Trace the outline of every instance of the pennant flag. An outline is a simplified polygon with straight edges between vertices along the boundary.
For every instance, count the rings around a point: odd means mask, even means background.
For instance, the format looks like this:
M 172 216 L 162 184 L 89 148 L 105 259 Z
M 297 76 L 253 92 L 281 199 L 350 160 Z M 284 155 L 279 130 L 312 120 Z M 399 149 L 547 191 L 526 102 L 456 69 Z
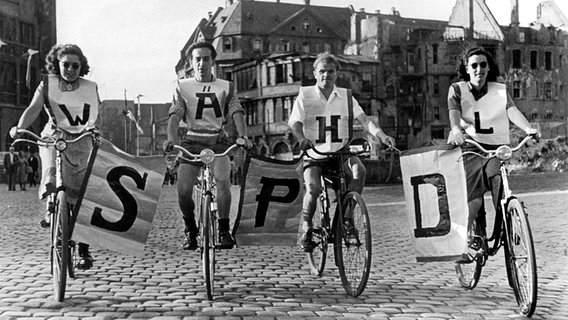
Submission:
M 2 42 L 2 39 L 0 39 L 0 48 L 5 45 L 7 45 L 7 42 L 6 44 L 3 40 Z
M 440 146 L 427 147 L 410 150 L 404 153 L 400 159 L 403 182 L 403 186 L 411 237 L 415 246 L 416 259 L 420 262 L 457 260 L 463 255 L 466 246 L 468 211 L 465 171 L 463 165 L 461 148 L 455 148 L 449 145 L 438 145 Z
M 28 49 L 27 53 L 28 55 L 27 61 L 26 78 L 26 85 L 28 89 L 30 89 L 31 83 L 31 71 L 32 57 L 39 52 L 38 50 Z
M 297 242 L 304 193 L 303 182 L 303 163 L 302 159 L 291 161 L 276 160 L 259 156 L 255 156 L 248 154 L 245 163 L 245 183 L 241 191 L 240 202 L 233 232 L 239 246 L 250 245 L 296 246 Z
M 89 176 L 85 186 L 73 234 L 73 239 L 129 255 L 142 254 L 150 231 L 161 192 L 167 164 L 166 159 L 161 156 L 150 156 L 138 157 L 130 155 L 120 150 L 107 140 L 103 138 L 88 169 Z
M 135 123 L 136 127 L 140 134 L 142 134 L 144 133 L 143 130 L 136 119 L 131 111 L 132 110 L 127 110 L 126 113 L 127 117 L 132 121 Z

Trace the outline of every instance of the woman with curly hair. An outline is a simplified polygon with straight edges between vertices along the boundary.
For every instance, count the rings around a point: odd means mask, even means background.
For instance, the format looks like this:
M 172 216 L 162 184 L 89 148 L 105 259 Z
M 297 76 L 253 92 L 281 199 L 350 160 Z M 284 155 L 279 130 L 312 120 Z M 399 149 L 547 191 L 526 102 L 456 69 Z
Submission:
M 538 131 L 532 128 L 528 121 L 515 105 L 504 84 L 498 82 L 499 69 L 492 55 L 482 47 L 475 47 L 468 50 L 458 68 L 458 76 L 461 81 L 452 84 L 448 93 L 448 106 L 451 129 L 447 143 L 459 146 L 464 144 L 466 137 L 476 141 L 489 150 L 493 150 L 501 145 L 509 143 L 509 120 L 528 134 L 534 134 Z M 502 189 L 500 171 L 500 160 L 496 158 L 485 159 L 471 154 L 465 154 L 463 158 L 466 175 L 469 213 L 468 230 L 471 226 L 483 203 L 484 192 L 491 191 L 493 200 L 496 210 L 500 210 L 499 205 Z M 477 151 L 474 146 L 464 145 L 461 149 Z M 469 256 L 458 262 L 464 263 L 471 262 Z
M 40 136 L 51 136 L 55 138 L 74 139 L 87 130 L 94 128 L 98 117 L 100 100 L 96 83 L 81 77 L 88 73 L 90 69 L 87 59 L 80 48 L 73 44 L 60 44 L 52 47 L 46 57 L 46 69 L 49 73 L 44 75 L 29 105 L 20 118 L 17 127 L 10 129 L 10 133 L 14 138 L 18 128 L 27 128 L 37 119 L 43 108 L 48 116 L 48 121 Z M 91 138 L 85 138 L 68 146 L 63 157 L 62 176 L 69 200 L 72 205 L 76 202 L 86 170 L 86 164 L 93 147 L 93 142 Z M 42 164 L 41 182 L 39 188 L 40 199 L 44 199 L 51 193 L 55 191 L 55 161 L 56 153 L 54 147 L 39 147 L 39 153 Z M 78 252 L 80 257 L 77 267 L 81 269 L 87 269 L 92 267 L 92 258 L 87 244 L 80 243 Z M 48 227 L 50 223 L 50 215 L 48 209 L 45 218 L 41 223 L 42 227 Z

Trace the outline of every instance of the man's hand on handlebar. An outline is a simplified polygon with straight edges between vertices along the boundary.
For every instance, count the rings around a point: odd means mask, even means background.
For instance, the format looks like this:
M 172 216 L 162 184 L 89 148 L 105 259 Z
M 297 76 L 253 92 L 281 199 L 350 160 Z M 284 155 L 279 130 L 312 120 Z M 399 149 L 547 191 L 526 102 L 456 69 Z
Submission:
M 164 141 L 162 148 L 163 147 L 164 154 L 168 154 L 169 153 L 173 150 L 174 146 L 173 142 L 169 140 Z
M 314 146 L 313 142 L 308 139 L 304 138 L 304 139 L 300 141 L 299 146 L 301 150 L 305 151 L 314 147 Z
M 390 149 L 394 148 L 396 146 L 396 142 L 394 138 L 383 133 L 377 134 L 377 138 Z
M 15 139 L 20 135 L 17 131 L 21 128 L 16 127 L 18 126 L 13 126 L 15 127 L 12 127 L 9 131 L 10 136 L 14 139 Z

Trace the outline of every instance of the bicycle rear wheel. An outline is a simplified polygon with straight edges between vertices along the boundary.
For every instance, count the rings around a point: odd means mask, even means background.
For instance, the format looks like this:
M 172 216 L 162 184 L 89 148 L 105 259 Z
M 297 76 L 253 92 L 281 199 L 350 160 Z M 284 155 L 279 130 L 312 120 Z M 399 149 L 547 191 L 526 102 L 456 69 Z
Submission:
M 202 264 L 204 280 L 208 299 L 213 301 L 214 287 L 215 254 L 214 241 L 214 233 L 211 214 L 211 195 L 205 195 L 201 204 L 201 223 L 202 231 L 201 229 L 202 243 Z
M 479 281 L 482 269 L 485 264 L 487 257 L 487 249 L 485 243 L 486 239 L 485 220 L 485 215 L 479 215 L 474 221 L 472 227 L 475 236 L 470 241 L 479 241 L 477 245 L 473 249 L 474 252 L 471 263 L 455 263 L 455 270 L 460 284 L 463 288 L 471 290 L 475 288 Z M 469 242 L 467 250 L 472 250 Z M 476 254 L 481 248 L 482 254 Z
M 364 291 L 369 277 L 370 271 L 372 254 L 371 231 L 370 222 L 366 205 L 361 195 L 356 192 L 349 192 L 343 199 L 341 204 L 343 207 L 343 216 L 339 215 L 335 232 L 335 249 L 336 261 L 339 271 L 343 287 L 349 295 L 357 297 Z
M 324 270 L 327 256 L 329 235 L 327 230 L 329 230 L 329 209 L 322 199 L 321 196 L 318 201 L 318 211 L 314 216 L 312 234 L 312 240 L 315 244 L 313 251 L 307 254 L 311 273 L 317 276 L 321 276 Z
M 536 308 L 537 300 L 537 272 L 535 252 L 530 226 L 524 206 L 517 198 L 512 198 L 508 201 L 506 209 L 508 217 L 507 221 L 508 229 L 507 227 L 508 234 L 506 239 L 508 252 L 506 255 L 506 261 L 507 267 L 510 271 L 512 279 L 514 292 L 519 306 L 519 311 L 526 316 L 532 316 Z
M 67 201 L 66 192 L 60 191 L 57 195 L 51 221 L 51 264 L 55 298 L 58 302 L 62 302 L 64 300 L 66 285 L 68 268 L 70 261 L 69 232 L 69 207 Z

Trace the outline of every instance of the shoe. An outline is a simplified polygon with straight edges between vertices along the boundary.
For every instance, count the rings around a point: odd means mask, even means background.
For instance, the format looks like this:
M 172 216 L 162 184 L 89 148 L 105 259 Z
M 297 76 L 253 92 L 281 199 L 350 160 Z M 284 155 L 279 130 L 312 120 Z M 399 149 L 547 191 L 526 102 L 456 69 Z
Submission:
M 189 232 L 185 232 L 185 236 L 184 241 L 182 245 L 183 250 L 189 250 L 193 251 L 197 249 L 198 247 L 197 239 L 197 235 L 194 233 Z
M 316 244 L 312 239 L 312 229 L 307 230 L 309 231 L 303 233 L 300 238 L 300 247 L 301 251 L 306 252 L 313 252 L 313 250 L 316 246 Z
M 92 268 L 93 264 L 93 260 L 92 256 L 91 256 L 87 245 L 80 243 L 79 246 L 79 259 L 75 267 L 78 269 L 83 270 L 87 270 Z
M 222 230 L 224 231 L 219 231 L 219 248 L 222 249 L 232 249 L 236 243 L 235 241 L 228 230 Z
M 40 222 L 40 226 L 43 228 L 49 228 L 50 226 L 51 218 L 51 214 L 48 210 L 45 214 L 44 219 L 43 218 Z
M 344 222 L 344 225 L 345 237 L 348 241 L 351 244 L 356 245 L 359 243 L 358 240 L 358 232 L 356 228 L 355 227 L 354 222 L 351 218 L 347 218 Z

